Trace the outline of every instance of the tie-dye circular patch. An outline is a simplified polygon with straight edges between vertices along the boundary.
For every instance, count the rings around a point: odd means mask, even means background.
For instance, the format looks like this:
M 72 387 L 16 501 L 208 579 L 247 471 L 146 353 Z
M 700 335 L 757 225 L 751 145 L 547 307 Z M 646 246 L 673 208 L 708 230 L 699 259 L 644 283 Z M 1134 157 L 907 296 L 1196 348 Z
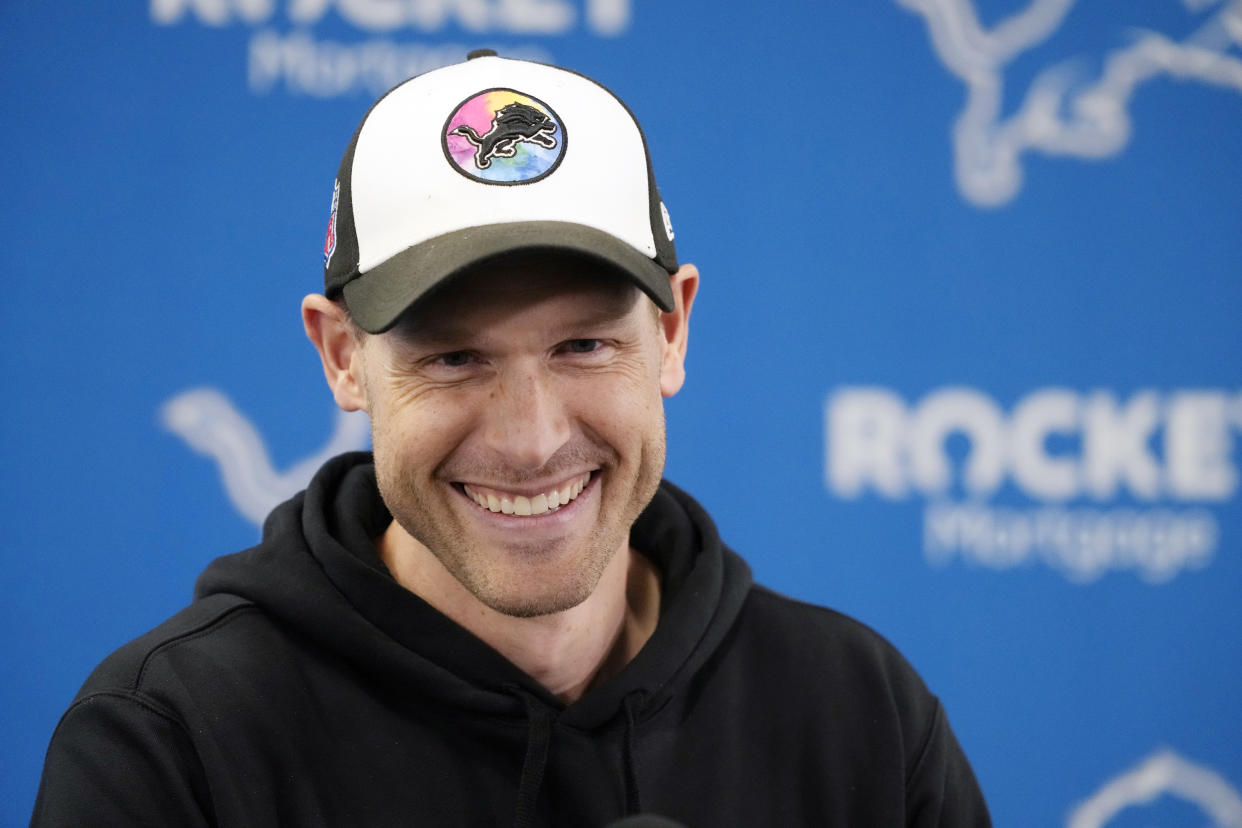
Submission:
M 457 170 L 471 179 L 494 184 L 525 184 L 544 178 L 556 169 L 565 153 L 566 137 L 564 126 L 551 107 L 539 100 L 516 90 L 499 88 L 482 91 L 464 101 L 450 114 L 443 131 L 443 144 L 446 157 Z

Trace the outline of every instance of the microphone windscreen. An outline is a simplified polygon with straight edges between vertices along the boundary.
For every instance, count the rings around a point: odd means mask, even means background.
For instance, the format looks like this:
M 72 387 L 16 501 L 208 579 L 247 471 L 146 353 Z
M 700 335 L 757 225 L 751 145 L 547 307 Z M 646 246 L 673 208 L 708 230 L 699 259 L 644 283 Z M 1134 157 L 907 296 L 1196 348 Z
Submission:
M 662 816 L 651 814 L 636 814 L 608 823 L 604 828 L 688 828 L 682 823 Z

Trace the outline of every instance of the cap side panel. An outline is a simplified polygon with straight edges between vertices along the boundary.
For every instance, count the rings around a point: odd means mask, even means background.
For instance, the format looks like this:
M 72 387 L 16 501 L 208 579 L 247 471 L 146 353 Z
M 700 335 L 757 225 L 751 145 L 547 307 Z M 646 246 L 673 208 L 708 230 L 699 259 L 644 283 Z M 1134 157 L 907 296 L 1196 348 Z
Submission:
M 336 235 L 336 249 L 324 266 L 325 295 L 332 296 L 339 293 L 345 284 L 358 273 L 359 248 L 354 219 L 352 188 L 352 169 L 358 138 L 370 115 L 384 100 L 402 85 L 398 85 L 372 103 L 354 131 L 339 166 L 336 180 L 339 191 L 337 196 Z
M 606 92 L 616 100 L 631 118 L 641 140 L 647 168 L 649 213 L 650 227 L 656 250 L 655 259 L 671 273 L 676 272 L 679 266 L 673 239 L 665 231 L 664 215 L 661 210 L 662 199 L 657 188 L 652 159 L 648 143 L 640 123 L 631 108 L 609 88 L 595 79 L 570 69 L 562 69 L 594 84 Z

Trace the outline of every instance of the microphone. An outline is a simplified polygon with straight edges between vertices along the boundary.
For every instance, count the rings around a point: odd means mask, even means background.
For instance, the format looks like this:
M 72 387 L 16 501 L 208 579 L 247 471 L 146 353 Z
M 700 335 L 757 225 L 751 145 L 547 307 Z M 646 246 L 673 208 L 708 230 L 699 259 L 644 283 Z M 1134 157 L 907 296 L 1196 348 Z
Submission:
M 608 823 L 604 828 L 688 828 L 683 823 L 661 816 L 653 814 L 636 814 Z

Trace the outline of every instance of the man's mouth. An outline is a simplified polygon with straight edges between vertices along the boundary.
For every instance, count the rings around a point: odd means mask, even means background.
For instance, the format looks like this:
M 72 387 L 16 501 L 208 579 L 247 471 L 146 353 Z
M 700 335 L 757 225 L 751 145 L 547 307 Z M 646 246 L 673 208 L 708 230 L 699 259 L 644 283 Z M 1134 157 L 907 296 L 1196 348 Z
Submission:
M 481 507 L 495 513 L 518 516 L 536 516 L 555 511 L 576 499 L 591 480 L 591 472 L 586 472 L 545 492 L 532 495 L 522 495 L 498 489 L 492 489 L 472 484 L 461 484 L 465 494 Z

